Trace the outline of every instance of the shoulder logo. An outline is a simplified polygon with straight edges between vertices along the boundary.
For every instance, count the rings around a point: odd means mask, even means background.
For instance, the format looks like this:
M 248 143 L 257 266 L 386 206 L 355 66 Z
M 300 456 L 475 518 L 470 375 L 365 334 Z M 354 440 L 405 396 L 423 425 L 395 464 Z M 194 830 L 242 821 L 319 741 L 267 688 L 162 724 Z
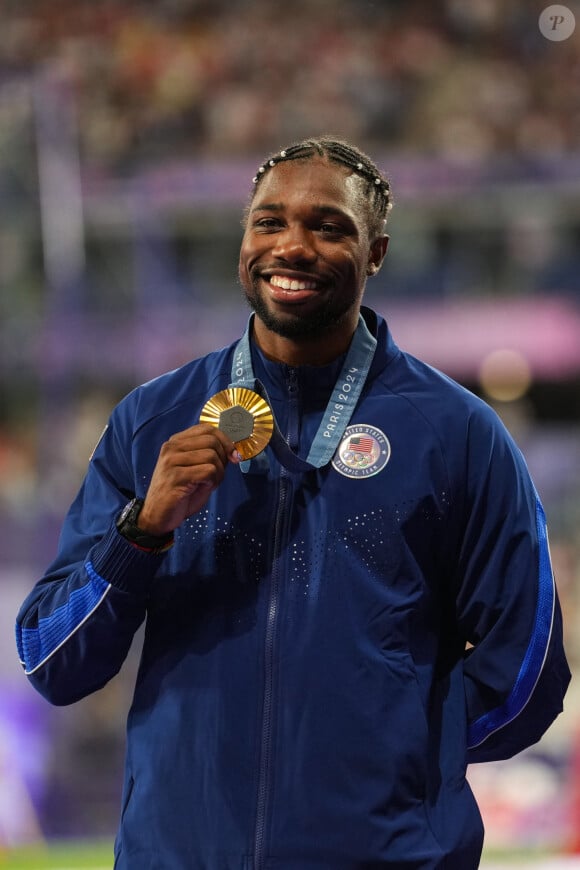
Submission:
M 372 476 L 382 471 L 390 459 L 391 447 L 388 439 L 384 433 L 375 427 L 365 424 L 349 425 L 332 460 L 332 465 L 335 470 L 347 477 L 364 478 Z

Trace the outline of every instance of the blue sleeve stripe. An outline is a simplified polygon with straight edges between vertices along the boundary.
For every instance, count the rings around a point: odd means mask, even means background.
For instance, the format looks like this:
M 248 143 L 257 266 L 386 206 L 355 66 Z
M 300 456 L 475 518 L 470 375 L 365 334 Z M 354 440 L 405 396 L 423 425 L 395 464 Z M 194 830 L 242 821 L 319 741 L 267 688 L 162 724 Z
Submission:
M 552 630 L 555 605 L 555 586 L 551 563 L 545 515 L 540 500 L 536 497 L 536 523 L 539 547 L 538 582 L 538 599 L 532 636 L 513 689 L 504 704 L 484 715 L 470 725 L 468 729 L 468 748 L 472 749 L 480 745 L 492 734 L 517 718 L 525 708 L 531 697 L 542 671 L 548 651 Z
M 110 584 L 96 573 L 91 563 L 87 562 L 84 567 L 90 579 L 85 585 L 75 590 L 65 604 L 57 608 L 50 616 L 41 618 L 36 628 L 23 628 L 19 640 L 20 656 L 27 675 L 32 674 L 42 666 L 74 635 L 96 610 L 109 592 Z

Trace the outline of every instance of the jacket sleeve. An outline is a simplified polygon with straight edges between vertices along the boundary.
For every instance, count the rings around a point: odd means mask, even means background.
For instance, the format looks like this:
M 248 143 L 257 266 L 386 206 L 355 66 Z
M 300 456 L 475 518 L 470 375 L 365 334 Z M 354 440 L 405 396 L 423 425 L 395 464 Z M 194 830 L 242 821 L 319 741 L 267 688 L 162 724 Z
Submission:
M 462 505 L 462 532 L 459 550 L 456 604 L 456 614 L 461 635 L 469 647 L 464 660 L 464 678 L 468 723 L 468 763 L 508 758 L 539 740 L 563 707 L 563 700 L 570 677 L 562 640 L 562 618 L 551 565 L 546 522 L 543 509 L 521 453 L 495 414 L 488 408 L 474 414 L 469 423 L 465 498 Z
M 144 620 L 148 593 L 163 556 L 152 555 L 138 550 L 117 533 L 115 520 L 122 508 L 136 491 L 131 468 L 131 440 L 119 436 L 114 414 L 112 420 L 97 446 L 81 489 L 69 511 L 62 529 L 57 557 L 48 571 L 38 582 L 24 602 L 17 616 L 16 641 L 21 663 L 30 681 L 41 694 L 54 704 L 71 703 L 103 686 L 120 668 L 128 652 L 135 632 Z

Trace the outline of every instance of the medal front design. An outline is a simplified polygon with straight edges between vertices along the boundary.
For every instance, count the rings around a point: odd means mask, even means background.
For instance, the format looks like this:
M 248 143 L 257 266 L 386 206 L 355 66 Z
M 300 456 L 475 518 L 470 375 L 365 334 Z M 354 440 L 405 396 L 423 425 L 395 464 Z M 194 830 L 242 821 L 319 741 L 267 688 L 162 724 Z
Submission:
M 362 478 L 373 476 L 383 470 L 390 458 L 391 448 L 388 438 L 380 429 L 366 424 L 349 425 L 332 460 L 332 465 L 335 470 L 347 477 Z
M 261 396 L 250 389 L 231 387 L 216 394 L 207 401 L 200 414 L 200 420 L 224 431 L 235 444 L 244 461 L 256 456 L 267 446 L 273 433 L 274 423 L 271 409 Z

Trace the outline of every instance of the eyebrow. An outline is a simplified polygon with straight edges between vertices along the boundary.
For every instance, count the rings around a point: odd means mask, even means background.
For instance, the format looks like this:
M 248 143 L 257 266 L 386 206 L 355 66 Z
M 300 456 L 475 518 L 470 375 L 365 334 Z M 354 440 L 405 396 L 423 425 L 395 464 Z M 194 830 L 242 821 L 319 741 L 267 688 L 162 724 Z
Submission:
M 352 223 L 353 219 L 349 214 L 338 207 L 326 205 L 321 205 L 319 206 L 313 206 L 313 211 L 320 215 L 337 215 L 342 217 Z M 251 213 L 266 211 L 281 212 L 285 210 L 285 205 L 280 202 L 275 202 L 271 203 L 265 203 L 257 205 L 251 208 Z
M 252 207 L 251 212 L 262 211 L 281 211 L 284 207 L 282 203 L 267 203 Z

